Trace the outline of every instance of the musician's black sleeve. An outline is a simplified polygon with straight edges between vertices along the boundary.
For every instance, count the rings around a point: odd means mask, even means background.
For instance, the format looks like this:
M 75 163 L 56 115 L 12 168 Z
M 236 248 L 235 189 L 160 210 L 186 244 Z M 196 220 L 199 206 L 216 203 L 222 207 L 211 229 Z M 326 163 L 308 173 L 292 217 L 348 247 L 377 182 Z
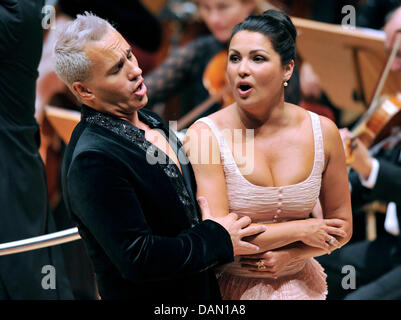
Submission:
M 380 166 L 378 175 L 375 187 L 372 191 L 372 196 L 378 200 L 385 202 L 395 202 L 399 205 L 401 205 L 401 168 L 400 163 L 392 163 L 387 160 L 378 158 Z
M 352 203 L 354 209 L 376 200 L 384 202 L 395 202 L 401 206 L 401 152 L 401 147 L 399 146 L 394 149 L 383 152 L 376 158 L 379 162 L 379 170 L 375 186 L 371 189 L 363 187 L 356 172 L 352 171 L 349 176 L 352 187 L 351 197 Z

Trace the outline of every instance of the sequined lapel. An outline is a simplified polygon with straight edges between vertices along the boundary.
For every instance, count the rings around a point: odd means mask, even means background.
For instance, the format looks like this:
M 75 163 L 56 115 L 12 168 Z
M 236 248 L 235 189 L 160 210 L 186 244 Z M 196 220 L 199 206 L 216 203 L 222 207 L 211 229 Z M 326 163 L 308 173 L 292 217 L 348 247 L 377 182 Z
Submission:
M 181 164 L 183 176 L 174 162 L 168 161 L 169 157 L 161 150 L 145 139 L 145 132 L 126 121 L 115 118 L 110 115 L 98 112 L 86 106 L 82 106 L 82 121 L 102 127 L 133 143 L 145 153 L 150 165 L 159 165 L 170 180 L 181 202 L 185 207 L 187 215 L 192 225 L 199 223 L 200 219 L 197 213 L 194 196 L 192 193 L 187 165 Z M 158 120 L 147 114 L 140 112 L 139 115 L 141 121 L 143 121 L 152 128 L 158 128 L 162 130 L 165 136 L 167 129 L 163 128 L 163 124 Z M 178 159 L 183 158 L 180 154 L 183 150 L 182 146 L 174 134 L 170 131 L 169 134 L 172 139 L 168 141 L 172 143 L 172 147 L 176 153 Z

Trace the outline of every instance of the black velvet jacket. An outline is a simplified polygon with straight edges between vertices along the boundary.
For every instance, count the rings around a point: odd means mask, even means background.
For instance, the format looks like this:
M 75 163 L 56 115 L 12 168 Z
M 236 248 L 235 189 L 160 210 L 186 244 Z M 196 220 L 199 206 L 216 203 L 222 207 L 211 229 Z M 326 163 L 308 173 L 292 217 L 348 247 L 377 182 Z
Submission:
M 147 110 L 139 110 L 139 118 L 153 129 L 161 130 L 176 152 L 182 168 L 182 175 L 176 165 L 168 162 L 165 154 L 145 139 L 144 132 L 127 122 L 96 111 L 86 106 L 82 106 L 82 118 L 73 133 L 64 157 L 62 177 L 64 194 L 68 211 L 76 221 L 81 235 L 84 240 L 95 270 L 100 295 L 104 299 L 202 300 L 219 299 L 220 295 L 212 267 L 233 261 L 233 250 L 229 234 L 218 224 L 210 220 L 201 222 L 200 213 L 195 197 L 196 187 L 193 171 L 179 141 L 157 115 Z

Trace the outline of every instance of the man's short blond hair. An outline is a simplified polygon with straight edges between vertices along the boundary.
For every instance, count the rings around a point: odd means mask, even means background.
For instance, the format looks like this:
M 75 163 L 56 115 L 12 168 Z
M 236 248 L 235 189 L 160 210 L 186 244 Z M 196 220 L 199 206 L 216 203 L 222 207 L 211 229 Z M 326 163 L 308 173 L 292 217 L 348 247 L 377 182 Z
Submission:
M 91 71 L 92 63 L 85 53 L 85 49 L 88 43 L 101 40 L 109 29 L 115 30 L 113 26 L 107 21 L 86 11 L 83 15 L 77 15 L 76 19 L 66 24 L 58 35 L 53 54 L 53 63 L 55 72 L 59 77 L 69 88 L 75 94 L 72 88 L 72 83 L 79 81 L 85 81 L 91 79 Z

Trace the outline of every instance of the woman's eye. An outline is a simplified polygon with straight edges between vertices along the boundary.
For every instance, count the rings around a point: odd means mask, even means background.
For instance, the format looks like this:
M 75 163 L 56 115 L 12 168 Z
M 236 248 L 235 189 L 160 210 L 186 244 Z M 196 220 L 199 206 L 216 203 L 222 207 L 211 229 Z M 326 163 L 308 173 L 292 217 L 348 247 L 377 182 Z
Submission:
M 239 56 L 235 55 L 231 55 L 229 58 L 229 61 L 232 62 L 238 62 L 240 60 Z
M 253 60 L 256 62 L 263 62 L 267 60 L 265 57 L 261 56 L 254 56 Z
M 133 56 L 132 54 L 131 54 L 127 56 L 127 59 L 131 60 Z

